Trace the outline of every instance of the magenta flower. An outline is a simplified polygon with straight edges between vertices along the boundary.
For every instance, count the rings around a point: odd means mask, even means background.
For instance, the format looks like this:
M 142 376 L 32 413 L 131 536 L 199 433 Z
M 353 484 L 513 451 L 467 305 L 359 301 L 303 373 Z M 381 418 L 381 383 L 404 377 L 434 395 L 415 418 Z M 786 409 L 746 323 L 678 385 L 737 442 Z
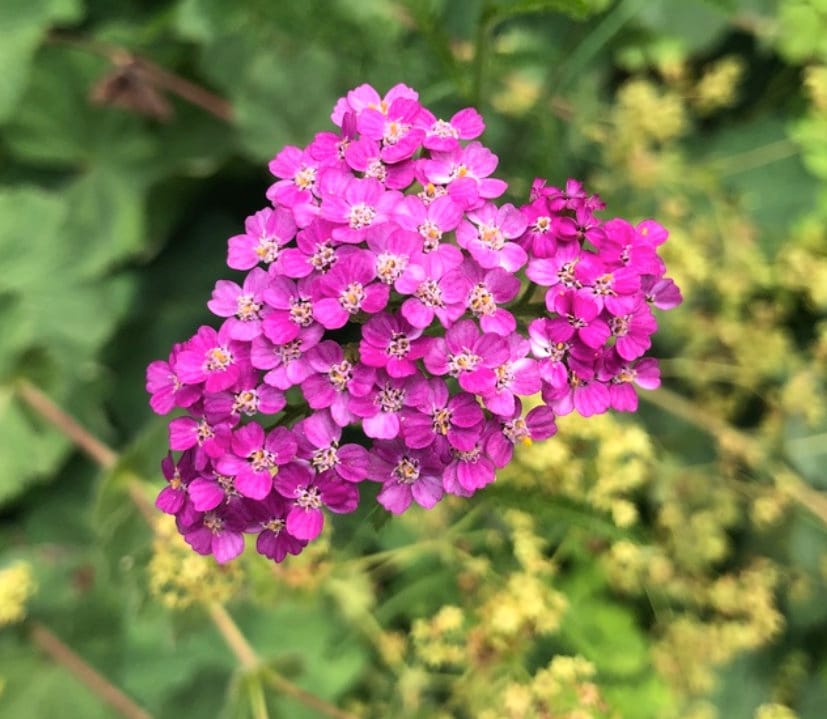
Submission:
M 614 315 L 621 315 L 631 312 L 640 302 L 640 294 L 641 280 L 640 275 L 633 269 L 629 267 L 609 268 L 598 256 L 591 254 L 584 254 L 575 268 L 575 277 L 588 293 L 594 297 L 601 309 L 605 308 L 610 313 Z
M 450 272 L 445 281 L 445 299 L 451 303 L 462 301 L 467 309 L 478 321 L 484 331 L 506 336 L 514 332 L 517 326 L 514 316 L 507 310 L 500 306 L 514 299 L 520 288 L 520 281 L 515 275 L 500 268 L 486 270 L 470 259 L 464 262 L 462 266 Z
M 533 282 L 541 286 L 551 288 L 559 285 L 563 288 L 575 289 L 579 288 L 579 282 L 576 277 L 576 267 L 580 260 L 583 253 L 582 249 L 577 242 L 559 244 L 552 257 L 533 258 L 529 261 L 526 271 L 526 276 Z
M 313 313 L 313 278 L 305 278 L 296 282 L 281 276 L 275 276 L 264 293 L 264 299 L 270 310 L 266 315 L 262 323 L 262 329 L 266 337 L 276 344 L 285 344 L 297 338 L 303 329 L 309 328 L 314 322 Z
M 631 411 L 638 407 L 635 386 L 654 388 L 661 382 L 656 361 L 645 356 L 657 327 L 653 307 L 670 310 L 683 299 L 657 253 L 669 233 L 653 219 L 637 224 L 596 216 L 605 205 L 571 178 L 561 189 L 537 178 L 523 207 L 494 204 L 507 185 L 492 176 L 499 158 L 476 139 L 486 126 L 475 108 L 465 108 L 444 121 L 422 106 L 415 90 L 399 83 L 383 96 L 368 84 L 352 89 L 333 108 L 334 131 L 317 133 L 308 147 L 284 147 L 269 164 L 275 180 L 266 193 L 273 206 L 246 217 L 245 232 L 228 239 L 227 265 L 248 273 L 244 279 L 217 281 L 207 307 L 223 321 L 220 328 L 201 327 L 193 337 L 147 367 L 146 385 L 154 411 L 187 410 L 169 423 L 169 455 L 161 465 L 167 483 L 155 501 L 160 510 L 175 515 L 178 530 L 196 551 L 226 562 L 243 551 L 245 533 L 255 534 L 257 552 L 276 561 L 297 553 L 322 531 L 326 512 L 353 512 L 359 504 L 359 482 L 380 481 L 377 502 L 394 514 L 402 513 L 414 503 L 430 509 L 447 493 L 467 497 L 495 480 L 495 470 L 511 462 L 516 444 L 549 438 L 556 432 L 555 417 L 575 411 L 586 417 L 608 410 Z M 521 399 L 539 391 L 545 404 L 524 414 Z M 533 302 L 544 287 L 546 313 Z M 521 275 L 523 267 L 529 282 L 519 302 Z
M 313 307 L 314 318 L 327 329 L 337 329 L 343 327 L 351 317 L 361 312 L 376 313 L 386 306 L 389 296 L 389 285 L 374 281 L 376 277 L 374 261 L 374 255 L 370 252 L 357 250 L 341 260 L 332 270 L 318 280 L 317 287 L 318 294 Z
M 230 445 L 231 433 L 231 424 L 226 422 L 211 424 L 204 418 L 195 418 L 188 415 L 171 420 L 168 428 L 169 440 L 169 448 L 175 451 L 195 450 L 193 455 L 195 468 L 200 470 L 205 467 L 210 458 L 220 457 L 227 451 Z
M 524 249 L 517 243 L 509 241 L 521 236 L 526 228 L 526 219 L 513 205 L 507 204 L 498 209 L 493 203 L 487 203 L 478 209 L 468 213 L 469 220 L 463 220 L 458 227 L 456 235 L 458 244 L 467 250 L 476 261 L 484 268 L 501 267 L 510 272 L 515 272 L 527 262 L 528 257 Z
M 415 389 L 410 390 L 409 399 L 413 407 L 403 411 L 402 435 L 407 446 L 416 449 L 423 449 L 436 444 L 436 450 L 441 452 L 449 446 L 464 451 L 471 450 L 481 435 L 484 415 L 473 394 L 464 392 L 450 396 L 445 381 L 434 377 Z
M 299 440 L 299 457 L 308 461 L 311 467 L 319 474 L 330 472 L 349 482 L 361 482 L 368 476 L 369 466 L 369 454 L 365 448 L 356 444 L 347 444 L 340 446 L 342 429 L 333 420 L 329 412 L 319 411 L 309 416 L 296 426 L 296 434 Z
M 418 92 L 401 83 L 393 86 L 382 98 L 374 88 L 367 84 L 363 84 L 348 92 L 346 97 L 339 100 L 334 108 L 331 119 L 335 125 L 342 127 L 346 116 L 351 112 L 358 117 L 365 109 L 374 109 L 386 115 L 393 101 L 400 99 L 418 100 Z
M 484 395 L 494 390 L 497 378 L 494 368 L 506 361 L 509 355 L 508 346 L 504 338 L 493 333 L 481 333 L 474 320 L 462 320 L 447 330 L 444 339 L 439 337 L 431 339 L 424 361 L 426 367 L 431 374 L 439 376 L 448 374 L 458 380 L 460 387 L 468 392 Z
M 575 410 L 584 417 L 588 417 L 605 412 L 610 404 L 610 396 L 606 384 L 593 377 L 587 379 L 570 370 L 566 382 L 561 386 L 544 384 L 542 391 L 543 399 L 556 415 L 561 416 L 568 414 Z
M 177 514 L 183 507 L 187 498 L 187 486 L 198 476 L 193 464 L 192 452 L 185 452 L 176 463 L 170 452 L 161 462 L 162 473 L 168 484 L 161 491 L 155 500 L 155 506 L 163 512 L 170 514 Z
M 266 414 L 274 414 L 282 410 L 286 403 L 284 393 L 274 387 L 263 384 L 258 384 L 260 375 L 251 368 L 243 374 L 236 386 L 230 391 L 208 394 L 204 397 L 204 414 L 211 423 L 229 422 L 234 425 L 238 423 L 242 415 L 252 416 L 260 412 Z
M 314 539 L 321 533 L 324 522 L 323 506 L 336 513 L 348 513 L 354 511 L 358 505 L 359 499 L 358 487 L 350 482 L 345 482 L 334 472 L 329 471 L 316 475 L 307 465 L 294 462 L 284 468 L 275 479 L 276 492 L 293 503 L 286 516 L 285 527 L 287 532 L 299 540 L 308 541 Z
M 211 312 L 217 316 L 227 318 L 224 323 L 227 327 L 229 336 L 234 340 L 249 341 L 261 334 L 261 323 L 263 304 L 263 293 L 270 281 L 269 273 L 259 268 L 255 268 L 248 273 L 242 286 L 227 280 L 219 280 L 214 288 L 211 300 L 206 304 Z
M 251 344 L 250 360 L 252 367 L 261 370 L 269 370 L 263 377 L 264 382 L 280 390 L 285 391 L 305 380 L 313 371 L 305 354 L 320 342 L 325 329 L 316 323 L 300 330 L 296 338 L 284 344 L 275 344 L 264 337 L 257 337 Z
M 643 275 L 641 278 L 641 288 L 647 302 L 662 310 L 669 310 L 681 304 L 683 300 L 680 290 L 671 278 L 663 278 L 653 275 Z
M 290 430 L 284 427 L 277 427 L 266 434 L 263 428 L 257 422 L 250 422 L 234 432 L 232 438 L 232 453 L 227 453 L 215 460 L 216 469 L 223 474 L 235 476 L 234 488 L 243 496 L 254 499 L 264 499 L 272 488 L 274 476 L 278 473 L 280 465 L 284 465 L 295 457 L 297 450 L 296 438 Z
M 657 389 L 660 385 L 660 371 L 657 361 L 653 358 L 644 358 L 634 362 L 626 362 L 615 351 L 605 359 L 598 376 L 603 381 L 608 383 L 610 406 L 617 411 L 633 412 L 637 410 L 638 404 L 638 397 L 631 384 L 635 384 L 644 389 L 649 390 Z
M 394 439 L 399 435 L 402 421 L 401 414 L 404 407 L 411 404 L 412 400 L 408 396 L 411 389 L 416 393 L 416 386 L 425 381 L 422 377 L 392 378 L 382 371 L 377 377 L 375 386 L 365 396 L 351 396 L 348 407 L 353 414 L 362 419 L 362 429 L 368 437 L 378 439 Z
M 346 248 L 337 247 L 331 235 L 335 224 L 316 218 L 309 225 L 299 232 L 296 238 L 296 247 L 288 247 L 280 254 L 276 269 L 279 274 L 292 278 L 303 278 L 314 272 L 323 274 L 330 270 L 342 255 Z
M 422 108 L 416 99 L 399 97 L 393 100 L 384 111 L 369 107 L 365 108 L 357 117 L 357 128 L 362 135 L 370 139 L 381 143 L 380 157 L 385 163 L 396 163 L 411 158 L 420 147 L 425 137 L 425 131 L 417 125 L 417 120 Z
M 537 362 L 527 357 L 530 347 L 530 342 L 516 333 L 505 338 L 508 354 L 507 359 L 500 364 L 494 367 L 495 379 L 494 386 L 483 394 L 484 405 L 494 414 L 500 416 L 509 416 L 513 414 L 517 396 L 529 396 L 540 391 L 542 383 Z
M 229 388 L 238 380 L 241 370 L 249 361 L 249 349 L 247 345 L 233 339 L 230 334 L 230 329 L 225 325 L 216 332 L 212 327 L 201 326 L 195 336 L 187 341 L 175 359 L 175 373 L 180 380 L 187 384 L 197 384 L 204 383 L 204 387 L 207 392 L 218 392 Z
M 401 314 L 413 326 L 419 328 L 428 327 L 436 316 L 444 327 L 450 326 L 465 310 L 460 302 L 449 303 L 445 297 L 445 274 L 459 265 L 461 261 L 446 261 L 446 257 L 434 252 L 411 262 L 403 273 L 397 280 L 394 287 L 400 294 L 413 296 L 406 298 L 401 307 Z
M 512 461 L 514 447 L 519 443 L 529 445 L 534 441 L 544 440 L 556 434 L 557 428 L 553 411 L 547 406 L 536 407 L 529 411 L 525 417 L 522 416 L 522 404 L 518 398 L 510 415 L 499 417 L 498 422 L 500 431 L 487 434 L 484 443 L 485 452 L 499 469 L 506 466 Z
M 269 164 L 270 172 L 276 177 L 281 179 L 269 187 L 266 194 L 268 199 L 275 204 L 290 208 L 314 204 L 314 194 L 317 194 L 317 183 L 319 168 L 319 163 L 308 151 L 292 146 L 286 146 Z
M 197 553 L 204 555 L 213 555 L 218 563 L 223 564 L 235 558 L 242 552 L 244 547 L 243 532 L 248 520 L 242 508 L 238 505 L 225 505 L 218 509 L 206 512 L 200 512 L 188 504 L 177 517 L 177 525 L 185 540 Z
M 631 361 L 643 355 L 651 347 L 651 336 L 657 329 L 657 321 L 648 304 L 643 302 L 635 310 L 626 315 L 610 317 L 608 325 L 615 339 L 615 348 L 617 352 L 624 360 Z
M 146 390 L 151 394 L 150 405 L 154 412 L 158 414 L 167 414 L 175 407 L 188 408 L 201 398 L 201 391 L 199 387 L 183 384 L 174 370 L 177 353 L 183 345 L 175 345 L 167 363 L 160 360 L 151 362 L 148 366 L 146 372 Z
M 577 238 L 577 226 L 573 218 L 559 215 L 550 210 L 546 197 L 538 197 L 529 204 L 520 208 L 527 223 L 526 231 L 519 240 L 520 244 L 532 258 L 547 258 L 553 256 L 559 245 L 571 242 Z
M 287 554 L 298 555 L 307 544 L 307 540 L 299 539 L 291 534 L 286 527 L 286 520 L 292 504 L 283 497 L 275 492 L 271 492 L 267 497 L 260 501 L 250 502 L 246 505 L 250 520 L 245 530 L 250 533 L 257 533 L 256 549 L 258 553 L 277 562 L 283 561 Z
M 556 312 L 559 316 L 550 320 L 547 326 L 550 338 L 557 342 L 566 342 L 576 337 L 590 348 L 597 348 L 604 344 L 611 334 L 608 323 L 599 317 L 600 309 L 597 301 L 589 294 L 583 291 L 566 290 L 558 294 L 550 289 L 546 296 L 546 306 L 550 312 Z
M 224 475 L 213 469 L 205 470 L 188 485 L 187 492 L 193 507 L 200 512 L 209 511 L 242 496 L 234 487 L 235 476 L 230 475 Z
M 346 243 L 360 243 L 369 227 L 386 221 L 402 197 L 397 191 L 387 190 L 379 181 L 372 179 L 359 179 L 334 170 L 328 170 L 322 175 L 322 191 L 321 218 L 340 224 L 331 231 L 335 241 Z
M 421 198 L 414 196 L 408 196 L 396 207 L 395 218 L 400 226 L 408 230 L 417 232 L 423 239 L 423 252 L 432 252 L 439 247 L 444 234 L 457 228 L 463 215 L 462 209 L 449 197 L 445 196 L 437 199 L 426 205 Z
M 540 376 L 543 381 L 556 386 L 562 386 L 567 380 L 568 370 L 565 361 L 572 345 L 568 342 L 559 342 L 552 338 L 550 323 L 550 318 L 538 318 L 530 323 L 528 327 L 532 355 L 539 360 L 538 364 Z
M 334 420 L 338 426 L 343 427 L 354 421 L 354 417 L 349 408 L 350 396 L 364 396 L 372 389 L 375 379 L 375 370 L 362 363 L 355 363 L 345 357 L 343 347 L 332 340 L 325 340 L 308 352 L 307 361 L 314 373 L 308 376 L 301 384 L 302 393 L 310 408 L 314 410 L 329 409 Z
M 422 253 L 423 241 L 417 234 L 404 230 L 393 224 L 387 224 L 370 230 L 367 235 L 367 244 L 375 259 L 375 269 L 377 278 L 382 282 L 389 285 L 393 285 L 406 269 L 412 258 L 417 257 Z
M 296 232 L 296 226 L 291 212 L 281 208 L 274 209 L 266 208 L 245 219 L 245 233 L 231 237 L 228 242 L 227 264 L 230 268 L 240 270 L 250 270 L 259 263 L 270 264 L 277 260 L 284 246 L 292 240 Z
M 423 108 L 420 117 L 420 122 L 427 128 L 423 145 L 429 150 L 443 152 L 450 152 L 460 147 L 459 140 L 469 140 L 477 138 L 486 129 L 482 116 L 473 108 L 466 108 L 455 113 L 449 121 L 438 119 L 429 111 Z
M 602 227 L 603 235 L 595 244 L 601 256 L 608 265 L 626 266 L 631 268 L 641 275 L 648 274 L 662 276 L 665 271 L 665 265 L 657 254 L 656 244 L 648 240 L 646 236 L 639 233 L 631 224 L 624 220 L 618 218 L 607 221 Z
M 444 495 L 442 480 L 444 465 L 434 453 L 427 450 L 417 450 L 409 448 L 401 439 L 375 443 L 371 458 L 371 477 L 381 482 L 383 486 L 377 497 L 377 501 L 391 513 L 400 514 L 407 510 L 413 500 L 426 510 L 434 507 Z
M 470 449 L 462 450 L 451 448 L 450 459 L 444 470 L 443 479 L 443 487 L 447 493 L 467 497 L 495 480 L 496 467 L 494 463 L 484 450 L 484 445 L 489 435 L 498 431 L 493 422 L 489 422 L 478 440 Z
M 482 204 L 483 200 L 496 198 L 503 194 L 508 185 L 503 181 L 489 177 L 497 167 L 498 157 L 479 142 L 472 142 L 468 146 L 444 153 L 436 152 L 432 153 L 431 159 L 422 160 L 423 173 L 428 183 L 447 186 L 449 195 L 465 209 L 472 209 Z
M 421 339 L 422 329 L 413 327 L 405 319 L 389 313 L 384 312 L 371 318 L 362 328 L 362 339 L 359 346 L 360 359 L 366 366 L 385 369 L 390 377 L 407 377 L 417 372 L 416 361 L 425 355 L 427 341 Z
M 362 172 L 364 177 L 377 180 L 390 189 L 402 190 L 408 187 L 414 179 L 414 163 L 408 160 L 387 165 L 387 153 L 378 142 L 367 137 L 363 137 L 358 141 L 350 143 L 345 152 L 345 158 L 348 166 L 353 169 Z

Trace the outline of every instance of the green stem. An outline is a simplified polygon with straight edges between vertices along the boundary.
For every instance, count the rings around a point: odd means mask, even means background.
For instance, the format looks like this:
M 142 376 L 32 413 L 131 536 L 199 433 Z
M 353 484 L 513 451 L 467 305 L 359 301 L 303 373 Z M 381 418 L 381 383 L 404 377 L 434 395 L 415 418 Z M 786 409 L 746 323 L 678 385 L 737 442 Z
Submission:
M 490 36 L 492 11 L 490 2 L 484 2 L 476 28 L 474 47 L 473 76 L 471 99 L 472 103 L 479 107 L 483 101 L 483 91 L 485 72 L 489 51 L 491 45 Z
M 622 27 L 636 15 L 644 4 L 643 0 L 621 0 L 586 36 L 575 48 L 558 68 L 556 75 L 552 77 L 551 83 L 553 90 L 549 94 L 556 95 L 566 88 L 570 82 L 582 72 L 585 66 Z

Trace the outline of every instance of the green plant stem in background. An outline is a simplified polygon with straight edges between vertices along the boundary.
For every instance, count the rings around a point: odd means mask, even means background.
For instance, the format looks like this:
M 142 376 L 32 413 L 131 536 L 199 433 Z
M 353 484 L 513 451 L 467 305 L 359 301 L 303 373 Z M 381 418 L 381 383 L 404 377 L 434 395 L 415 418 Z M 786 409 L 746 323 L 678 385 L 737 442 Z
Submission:
M 613 37 L 643 8 L 646 0 L 622 0 L 614 8 L 603 17 L 569 55 L 565 61 L 550 75 L 550 94 L 555 95 L 564 91 L 567 87 L 582 71 L 589 62 L 606 44 Z
M 818 518 L 827 526 L 827 496 L 811 487 L 790 467 L 783 463 L 770 461 L 767 450 L 762 442 L 737 429 L 726 421 L 678 394 L 664 388 L 651 392 L 640 393 L 642 399 L 671 413 L 713 436 L 722 447 L 738 455 L 753 467 L 762 467 L 771 475 L 779 490 Z
M 263 665 L 258 655 L 225 608 L 221 604 L 213 603 L 207 607 L 211 621 L 235 656 L 245 674 L 256 678 L 261 677 L 279 692 L 332 719 L 358 719 L 353 715 L 344 711 L 296 685 L 271 668 Z M 118 464 L 118 454 L 90 433 L 39 389 L 26 380 L 20 380 L 17 385 L 18 395 L 29 407 L 60 431 L 103 469 L 112 469 Z M 33 640 L 60 663 L 68 667 L 103 700 L 111 704 L 116 697 L 129 703 L 138 713 L 121 713 L 129 719 L 152 719 L 124 694 L 91 668 L 77 655 L 41 625 L 35 625 Z M 135 477 L 127 483 L 130 498 L 154 530 L 153 515 L 143 494 L 141 479 Z M 266 704 L 252 706 L 257 713 L 255 719 L 266 719 Z
M 32 622 L 30 636 L 33 643 L 53 660 L 66 669 L 77 679 L 104 702 L 113 708 L 126 719 L 153 719 L 149 713 L 92 667 L 46 627 L 38 622 Z

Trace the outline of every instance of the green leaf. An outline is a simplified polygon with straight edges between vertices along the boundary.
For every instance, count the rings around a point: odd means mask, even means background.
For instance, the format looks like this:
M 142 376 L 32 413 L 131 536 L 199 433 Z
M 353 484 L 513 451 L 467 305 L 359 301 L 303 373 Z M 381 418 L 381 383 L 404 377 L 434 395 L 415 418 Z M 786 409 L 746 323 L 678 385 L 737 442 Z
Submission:
M 97 164 L 119 166 L 152 163 L 159 155 L 156 145 L 144 130 L 145 121 L 123 110 L 93 105 L 88 98 L 90 89 L 111 67 L 105 60 L 81 49 L 62 47 L 45 47 L 39 52 L 33 67 L 29 84 L 5 131 L 5 141 L 12 153 L 26 162 L 52 167 L 69 166 L 88 168 Z
M 81 0 L 5 0 L 0 5 L 0 84 L 0 121 L 5 120 L 13 109 L 25 85 L 28 76 L 30 64 L 38 45 L 51 25 L 55 23 L 69 23 L 79 20 L 83 14 Z
M 573 650 L 593 662 L 601 673 L 615 677 L 633 677 L 648 666 L 648 647 L 643 634 L 630 610 L 620 605 L 594 598 L 589 600 L 584 599 L 572 604 L 565 616 L 561 629 L 561 637 Z

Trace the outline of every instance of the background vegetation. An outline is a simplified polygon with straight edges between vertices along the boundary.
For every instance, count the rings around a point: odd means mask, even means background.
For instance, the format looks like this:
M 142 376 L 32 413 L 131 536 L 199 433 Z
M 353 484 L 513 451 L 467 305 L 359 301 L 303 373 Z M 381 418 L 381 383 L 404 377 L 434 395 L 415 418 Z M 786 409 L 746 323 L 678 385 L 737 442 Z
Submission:
M 520 719 L 605 717 L 709 719 L 824 717 L 827 710 L 827 420 L 827 2 L 823 0 L 397 0 L 154 0 L 4 0 L 0 5 L 0 518 L 0 716 L 12 719 L 134 717 L 359 717 Z M 335 99 L 362 81 L 381 89 L 405 81 L 446 116 L 473 102 L 489 122 L 484 142 L 501 156 L 500 173 L 520 202 L 536 174 L 558 183 L 575 176 L 602 195 L 612 216 L 654 217 L 672 230 L 665 257 L 687 301 L 664 321 L 654 352 L 663 359 L 664 389 L 644 394 L 638 415 L 561 419 L 559 436 L 519 452 L 515 462 L 482 494 L 382 523 L 375 514 L 338 518 L 313 548 L 277 567 L 251 555 L 225 569 L 191 553 L 151 506 L 165 444 L 165 420 L 151 416 L 144 391 L 144 366 L 209 319 L 204 306 L 216 278 L 225 276 L 226 239 L 265 201 L 266 163 L 285 143 L 303 145 L 324 128 Z

